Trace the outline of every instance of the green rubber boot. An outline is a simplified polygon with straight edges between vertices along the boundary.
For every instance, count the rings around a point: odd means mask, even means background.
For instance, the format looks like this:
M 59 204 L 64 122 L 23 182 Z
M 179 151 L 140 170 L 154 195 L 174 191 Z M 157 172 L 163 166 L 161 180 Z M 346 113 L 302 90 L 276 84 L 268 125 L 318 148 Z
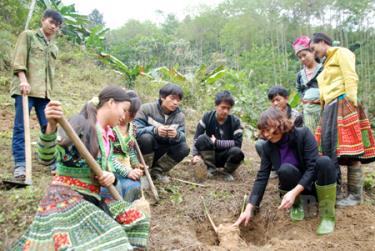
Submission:
M 293 222 L 298 221 L 300 221 L 304 219 L 304 212 L 302 196 L 300 195 L 298 196 L 297 196 L 293 205 L 290 211 L 290 217 Z M 287 192 L 288 191 L 280 190 L 280 193 L 283 195 L 285 195 Z
M 304 212 L 302 196 L 297 196 L 290 212 L 290 217 L 292 220 L 293 221 L 300 221 L 304 219 Z
M 333 184 L 322 186 L 315 184 L 318 198 L 319 206 L 320 223 L 316 231 L 318 235 L 323 235 L 332 233 L 334 231 L 336 219 L 335 218 L 335 212 L 336 190 L 336 183 Z

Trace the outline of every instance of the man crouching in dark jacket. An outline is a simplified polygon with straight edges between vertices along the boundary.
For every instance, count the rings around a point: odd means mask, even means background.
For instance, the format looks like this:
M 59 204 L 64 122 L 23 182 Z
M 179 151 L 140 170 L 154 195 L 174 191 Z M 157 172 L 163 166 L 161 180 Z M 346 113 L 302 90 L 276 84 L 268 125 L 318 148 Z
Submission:
M 183 90 L 176 84 L 168 83 L 159 90 L 159 99 L 155 102 L 143 104 L 138 112 L 134 121 L 136 128 L 136 135 L 141 151 L 144 156 L 146 164 L 150 167 L 151 176 L 157 181 L 165 183 L 169 183 L 169 177 L 165 175 L 169 171 L 189 154 L 190 150 L 186 143 L 185 132 L 185 116 L 179 108 L 179 105 L 183 97 Z
M 243 136 L 243 129 L 239 118 L 234 115 L 230 114 L 230 112 L 235 103 L 234 99 L 229 91 L 218 92 L 215 98 L 215 110 L 205 113 L 197 125 L 197 129 L 194 137 L 194 141 L 192 153 L 193 155 L 192 164 L 196 166 L 202 159 L 207 167 L 208 177 L 211 177 L 217 173 L 217 167 L 224 167 L 224 172 L 223 173 L 226 181 L 232 181 L 235 179 L 232 175 L 234 172 L 240 165 L 244 158 L 244 154 L 241 149 Z

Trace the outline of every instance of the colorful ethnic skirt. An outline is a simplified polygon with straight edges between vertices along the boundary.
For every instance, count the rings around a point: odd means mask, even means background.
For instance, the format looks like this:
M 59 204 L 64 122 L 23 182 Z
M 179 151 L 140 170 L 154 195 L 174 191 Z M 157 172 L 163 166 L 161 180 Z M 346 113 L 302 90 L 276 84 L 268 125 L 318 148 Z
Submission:
M 132 250 L 136 247 L 144 248 L 147 246 L 149 231 L 149 218 L 142 212 L 131 207 L 131 204 L 123 201 L 115 201 L 108 204 L 109 211 L 112 217 L 97 206 L 87 200 L 79 193 L 73 190 L 69 186 L 55 185 L 50 185 L 46 194 L 40 203 L 34 220 L 24 235 L 10 247 L 10 250 L 21 250 L 25 251 L 30 250 Z
M 324 107 L 320 123 L 315 134 L 319 147 L 321 153 L 334 159 L 336 157 L 339 164 L 348 164 L 352 160 L 356 160 L 362 163 L 369 163 L 375 161 L 375 143 L 370 124 L 368 119 L 361 104 L 356 107 L 343 95 Z

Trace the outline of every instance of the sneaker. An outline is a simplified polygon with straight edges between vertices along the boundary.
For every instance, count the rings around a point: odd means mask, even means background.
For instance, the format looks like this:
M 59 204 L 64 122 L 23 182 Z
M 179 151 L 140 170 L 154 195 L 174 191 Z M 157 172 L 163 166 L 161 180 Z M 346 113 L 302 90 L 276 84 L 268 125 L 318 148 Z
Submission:
M 25 174 L 26 170 L 25 166 L 19 165 L 17 165 L 14 170 L 14 171 L 13 175 L 14 179 L 18 180 L 22 180 L 22 178 L 24 182 L 25 178 Z

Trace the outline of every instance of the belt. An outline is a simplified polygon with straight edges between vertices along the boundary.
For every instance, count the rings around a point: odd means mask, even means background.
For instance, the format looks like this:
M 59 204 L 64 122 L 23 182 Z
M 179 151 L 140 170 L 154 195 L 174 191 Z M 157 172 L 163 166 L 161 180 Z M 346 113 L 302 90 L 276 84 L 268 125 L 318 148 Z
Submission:
M 305 104 L 313 104 L 320 105 L 320 103 L 321 105 L 320 100 L 302 100 L 302 103 Z

